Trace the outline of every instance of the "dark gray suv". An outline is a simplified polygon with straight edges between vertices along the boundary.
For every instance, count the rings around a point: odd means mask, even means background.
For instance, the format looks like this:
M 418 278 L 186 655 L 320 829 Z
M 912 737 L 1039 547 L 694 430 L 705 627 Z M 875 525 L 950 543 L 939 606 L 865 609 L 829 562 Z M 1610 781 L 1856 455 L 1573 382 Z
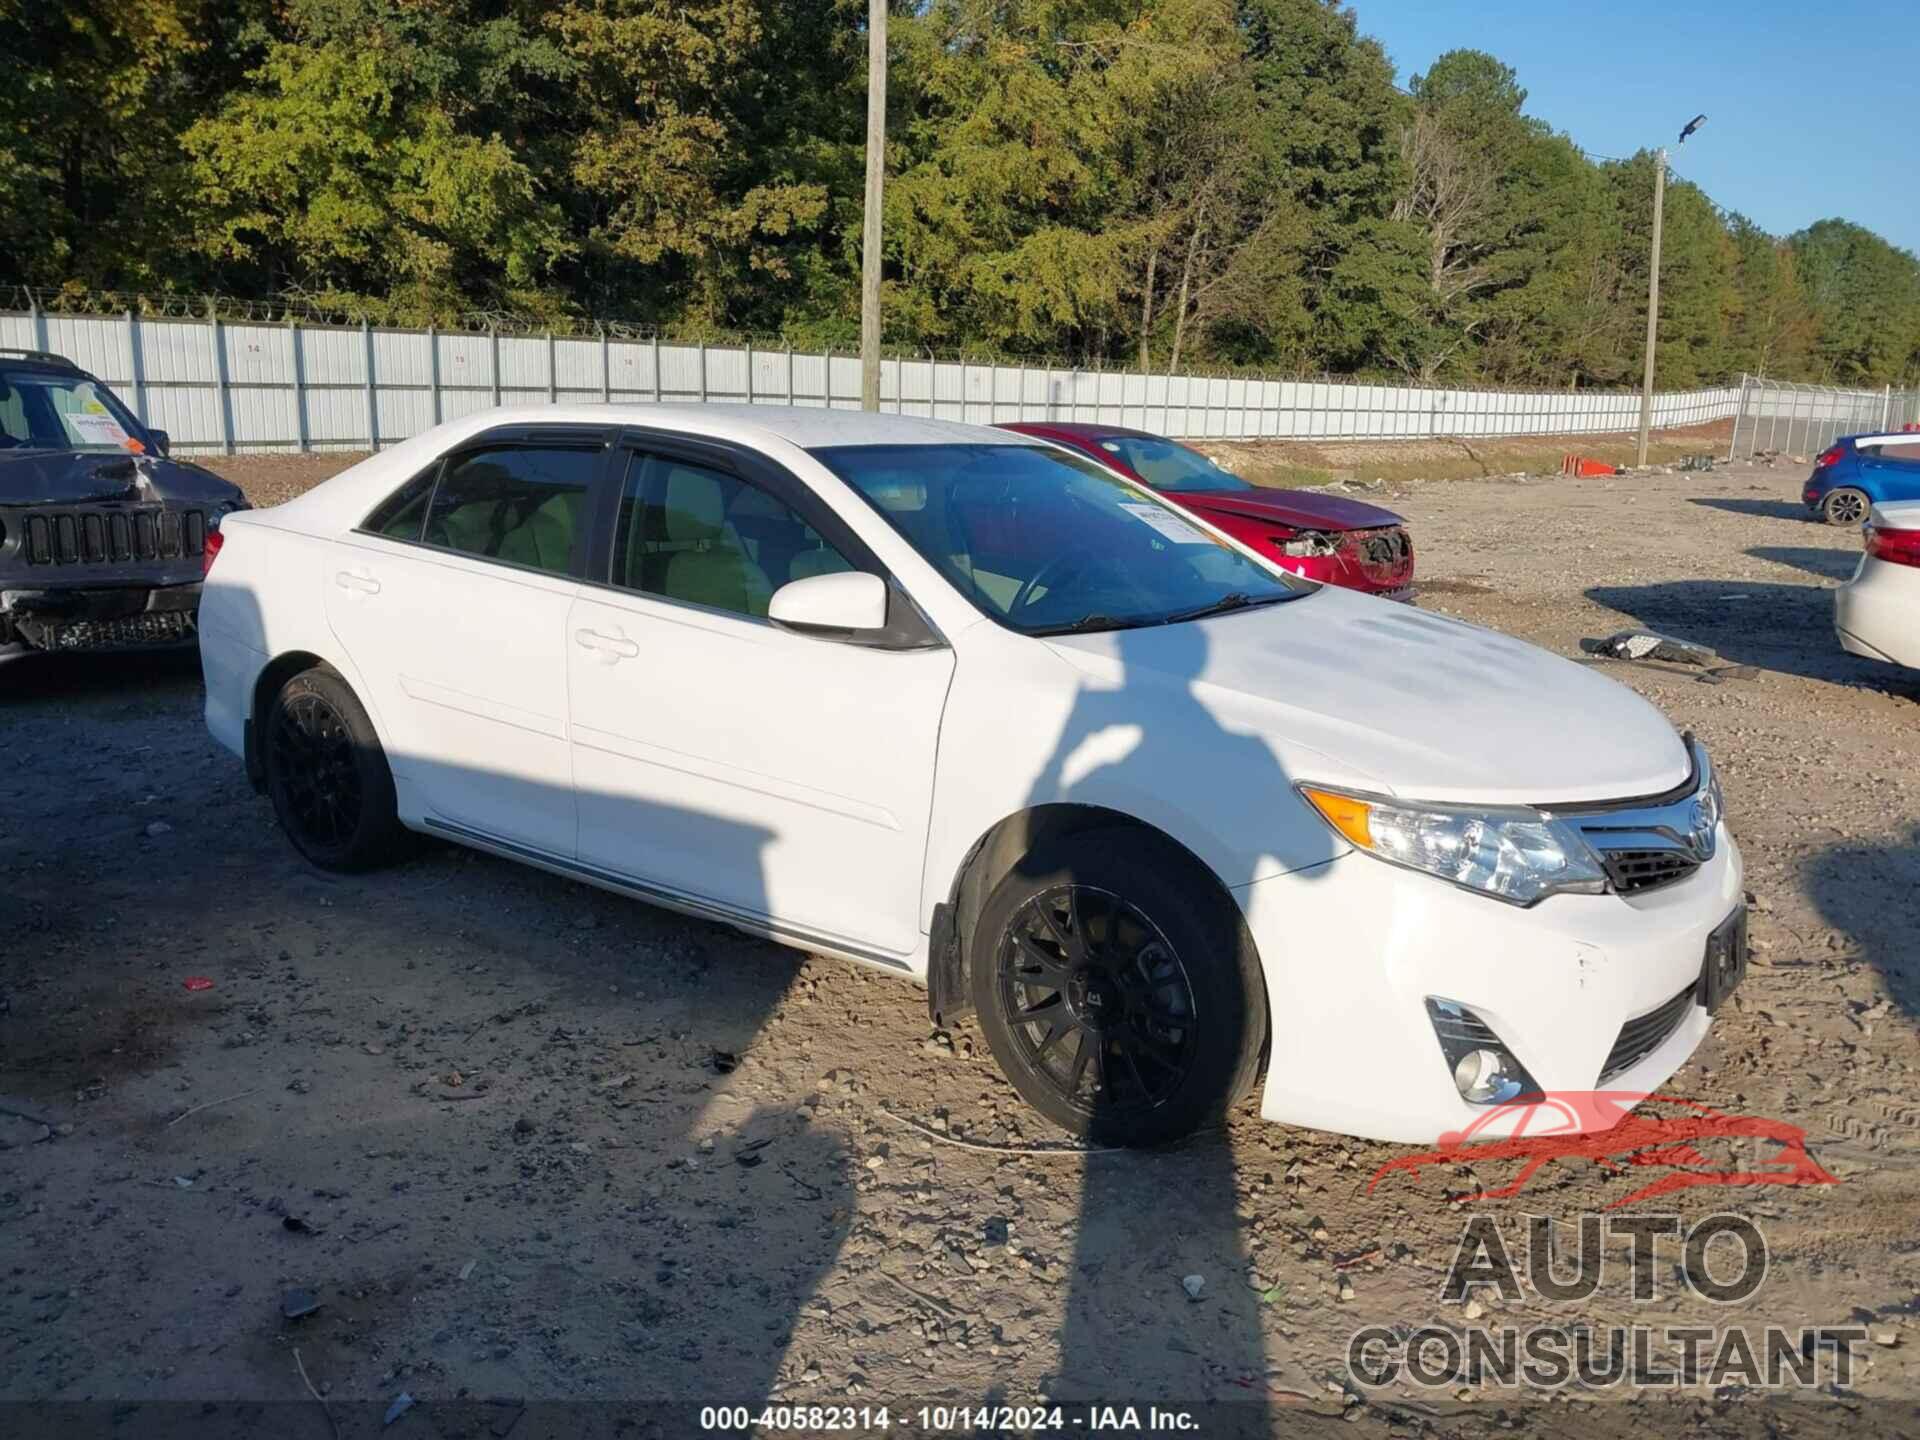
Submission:
M 102 382 L 63 357 L 38 351 L 0 349 L 0 663 L 29 654 L 145 649 L 192 645 L 208 541 L 224 514 L 248 507 L 240 489 L 203 468 L 169 458 L 168 436 L 141 423 Z

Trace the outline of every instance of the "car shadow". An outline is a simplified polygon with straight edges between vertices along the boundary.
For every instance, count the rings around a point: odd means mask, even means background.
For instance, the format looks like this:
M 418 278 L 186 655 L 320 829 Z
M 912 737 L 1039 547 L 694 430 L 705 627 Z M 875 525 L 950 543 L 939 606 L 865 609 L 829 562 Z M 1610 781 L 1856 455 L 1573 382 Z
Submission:
M 1824 523 L 1803 504 L 1786 501 L 1723 497 L 1691 497 L 1689 502 L 1695 505 L 1753 517 L 1803 521 L 1810 524 Z
M 1908 907 L 1886 905 L 1885 896 L 1920 894 L 1920 825 L 1915 825 L 1904 840 L 1888 844 L 1854 843 L 1832 846 L 1808 858 L 1803 865 L 1803 882 L 1824 923 L 1849 937 L 1867 962 L 1880 971 L 1894 1004 L 1910 1017 L 1920 1018 L 1920 962 L 1912 943 L 1912 917 Z
M 1858 549 L 1825 549 L 1816 547 L 1754 546 L 1743 552 L 1750 556 L 1795 568 L 1827 580 L 1842 580 L 1850 578 L 1858 568 L 1860 553 Z
M 1729 664 L 1745 664 L 1833 683 L 1899 689 L 1894 669 L 1842 651 L 1832 629 L 1832 587 L 1729 580 L 1687 580 L 1640 586 L 1594 586 L 1585 591 L 1586 598 L 1615 612 L 1635 625 L 1711 647 Z
M 631 900 L 455 845 L 433 846 L 390 870 L 336 875 L 305 864 L 225 757 L 220 819 L 181 805 L 155 851 L 108 864 L 100 797 L 79 785 L 61 802 L 90 819 L 0 843 L 20 943 L 0 945 L 0 1095 L 33 1112 L 74 1113 L 75 1094 L 100 1093 L 82 1136 L 112 1133 L 140 1165 L 221 1195 L 219 1228 L 142 1235 L 136 1268 L 155 1324 L 183 1340 L 160 1387 L 152 1363 L 101 1359 L 85 1386 L 141 1431 L 161 1427 L 182 1395 L 220 1405 L 201 1433 L 258 1433 L 269 1426 L 242 1413 L 246 1397 L 309 1404 L 308 1373 L 367 1434 L 379 1429 L 364 1341 L 422 1359 L 421 1400 L 448 1418 L 462 1396 L 586 1396 L 613 1401 L 573 1433 L 646 1429 L 644 1405 L 748 1404 L 821 1395 L 785 1372 L 796 1323 L 837 1262 L 856 1208 L 854 1167 L 841 1131 L 812 1106 L 756 1102 L 757 1081 L 731 1082 L 787 1005 L 802 955 L 715 923 L 638 909 Z M 175 1037 L 239 1007 L 268 1051 L 247 1101 L 175 1130 L 163 1118 L 181 1105 L 163 1072 L 212 1068 L 219 1042 Z M 635 826 L 667 826 L 741 883 L 741 908 L 769 912 L 762 862 L 775 830 L 622 799 Z M 67 698 L 127 687 L 129 675 L 185 688 L 196 662 L 150 656 L 131 666 L 98 656 L 81 665 L 34 667 L 25 697 L 61 717 Z M 12 1216 L 9 1240 L 38 1250 L 49 1267 L 96 1264 L 84 1231 Z M 18 1352 L 20 1387 L 0 1385 L 0 1400 L 44 1399 L 62 1361 Z M 415 756 L 407 773 L 440 795 L 480 789 L 486 778 Z M 321 1310 L 273 1339 L 282 1285 L 296 1281 L 322 1297 Z M 312 1244 L 284 1255 L 281 1214 L 310 1219 Z M 138 915 L 137 941 L 107 923 L 67 924 L 62 917 Z M 210 980 L 204 1004 L 180 992 L 188 968 Z M 260 634 L 258 604 L 247 594 L 235 623 Z M 490 1400 L 475 1434 L 513 1417 Z M 302 1375 L 288 1362 L 287 1343 L 303 1349 Z
M 79 698 L 110 693 L 133 695 L 159 688 L 172 691 L 200 685 L 199 651 L 193 648 L 161 650 L 98 653 L 84 652 L 60 655 L 30 654 L 0 661 L 0 704 L 68 697 Z

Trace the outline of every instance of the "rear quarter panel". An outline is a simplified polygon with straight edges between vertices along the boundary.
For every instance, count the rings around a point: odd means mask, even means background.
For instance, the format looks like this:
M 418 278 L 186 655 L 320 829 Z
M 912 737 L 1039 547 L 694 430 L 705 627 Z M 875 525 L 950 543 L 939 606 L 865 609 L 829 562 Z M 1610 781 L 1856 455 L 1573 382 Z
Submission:
M 331 541 L 274 525 L 267 519 L 273 511 L 233 515 L 223 522 L 224 545 L 204 583 L 199 624 L 208 728 L 222 744 L 240 754 L 245 721 L 251 717 L 254 689 L 264 668 L 278 657 L 294 652 L 310 654 L 338 669 L 360 696 L 384 741 L 385 732 L 359 674 L 327 624 L 321 589 Z

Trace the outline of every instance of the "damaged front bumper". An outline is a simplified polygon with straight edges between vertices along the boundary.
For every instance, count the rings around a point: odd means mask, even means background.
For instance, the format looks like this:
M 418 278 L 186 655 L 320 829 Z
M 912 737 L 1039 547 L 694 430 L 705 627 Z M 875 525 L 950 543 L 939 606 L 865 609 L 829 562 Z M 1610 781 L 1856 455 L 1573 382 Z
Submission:
M 197 615 L 202 585 L 198 581 L 158 586 L 67 586 L 0 589 L 0 662 L 35 654 L 98 653 L 188 647 L 198 642 Z

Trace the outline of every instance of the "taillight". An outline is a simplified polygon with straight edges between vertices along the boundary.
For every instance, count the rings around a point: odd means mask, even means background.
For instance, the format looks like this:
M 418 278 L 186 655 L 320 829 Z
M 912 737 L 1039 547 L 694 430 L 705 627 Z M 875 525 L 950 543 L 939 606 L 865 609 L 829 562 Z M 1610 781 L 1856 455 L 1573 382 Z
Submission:
M 1865 550 L 1870 557 L 1891 563 L 1920 568 L 1920 530 L 1876 527 L 1870 524 L 1865 527 Z
M 1817 456 L 1814 463 L 1815 469 L 1827 468 L 1839 462 L 1845 454 L 1844 446 L 1836 445 L 1827 449 Z
M 203 552 L 203 580 L 210 571 L 223 545 L 223 536 L 217 528 L 209 531 L 205 538 Z

